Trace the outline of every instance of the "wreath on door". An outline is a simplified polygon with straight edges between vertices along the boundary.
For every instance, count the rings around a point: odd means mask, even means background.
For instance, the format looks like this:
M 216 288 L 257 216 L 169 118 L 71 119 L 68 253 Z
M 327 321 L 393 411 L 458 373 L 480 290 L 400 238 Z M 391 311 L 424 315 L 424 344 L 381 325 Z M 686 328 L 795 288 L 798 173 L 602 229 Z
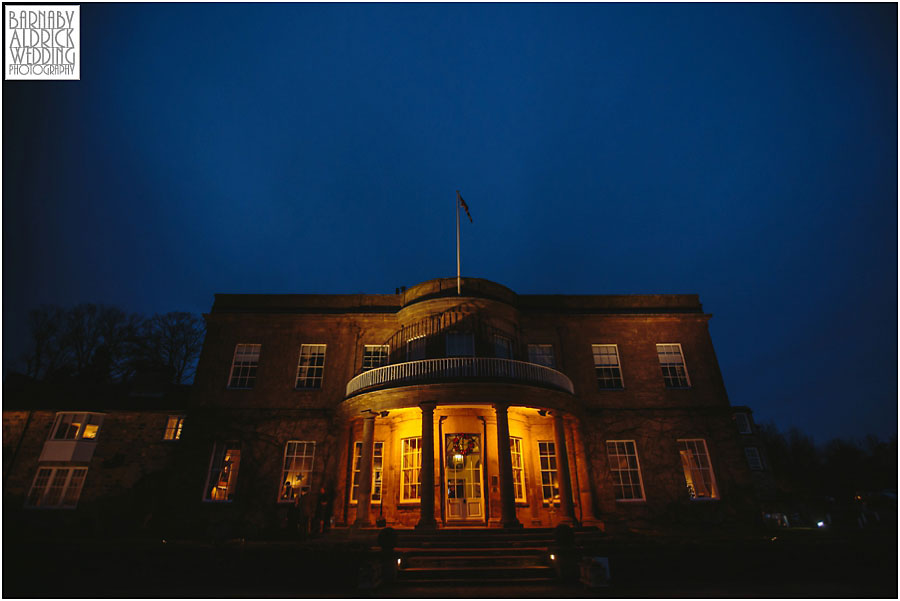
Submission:
M 454 435 L 449 441 L 447 448 L 448 454 L 453 455 L 461 455 L 465 457 L 472 453 L 478 452 L 477 442 L 474 437 L 465 435 Z

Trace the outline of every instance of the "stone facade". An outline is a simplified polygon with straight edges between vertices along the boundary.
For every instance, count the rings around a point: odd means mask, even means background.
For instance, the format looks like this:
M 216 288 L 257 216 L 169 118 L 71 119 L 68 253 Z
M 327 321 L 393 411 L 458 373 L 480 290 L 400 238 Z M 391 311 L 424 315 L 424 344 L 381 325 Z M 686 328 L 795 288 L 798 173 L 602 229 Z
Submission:
M 669 524 L 746 523 L 753 519 L 752 482 L 707 326 L 709 318 L 695 295 L 591 296 L 519 295 L 495 282 L 466 278 L 458 295 L 455 278 L 432 280 L 393 295 L 218 295 L 207 320 L 207 332 L 180 441 L 162 441 L 167 411 L 107 413 L 75 514 L 134 488 L 155 473 L 160 483 L 142 504 L 159 526 L 185 535 L 266 536 L 282 529 L 295 493 L 302 489 L 309 518 L 320 489 L 325 488 L 335 525 L 441 528 L 459 526 L 532 527 L 571 523 L 623 529 L 657 529 Z M 27 414 L 4 411 L 4 469 L 6 505 L 23 506 L 55 417 L 54 412 L 35 412 L 22 439 Z M 657 344 L 677 345 L 684 379 L 677 388 L 664 380 Z M 600 387 L 593 344 L 617 356 L 618 387 Z M 252 380 L 235 380 L 238 345 L 251 356 Z M 324 345 L 324 369 L 301 357 L 302 345 Z M 367 346 L 385 347 L 369 370 L 363 369 Z M 537 356 L 529 344 L 552 348 L 552 366 Z M 17 448 L 17 460 L 9 475 L 9 448 Z M 619 477 L 638 482 L 624 493 Z

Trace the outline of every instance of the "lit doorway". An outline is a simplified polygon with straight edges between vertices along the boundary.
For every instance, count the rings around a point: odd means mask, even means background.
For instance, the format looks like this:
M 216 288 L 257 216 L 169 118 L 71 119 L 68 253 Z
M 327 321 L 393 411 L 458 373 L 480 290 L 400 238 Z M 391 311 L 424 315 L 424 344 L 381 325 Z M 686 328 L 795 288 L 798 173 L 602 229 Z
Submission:
M 448 521 L 484 521 L 482 474 L 482 462 L 481 435 L 471 433 L 457 433 L 455 434 L 446 434 L 444 443 L 445 466 L 446 514 Z

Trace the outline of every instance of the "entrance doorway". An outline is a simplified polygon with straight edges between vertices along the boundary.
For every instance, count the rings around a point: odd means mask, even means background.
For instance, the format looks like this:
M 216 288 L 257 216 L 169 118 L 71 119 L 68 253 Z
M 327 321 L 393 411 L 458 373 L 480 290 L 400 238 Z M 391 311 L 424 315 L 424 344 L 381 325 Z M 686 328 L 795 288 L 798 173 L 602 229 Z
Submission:
M 481 435 L 473 433 L 445 434 L 444 448 L 445 466 L 446 514 L 448 521 L 484 520 L 482 474 L 482 458 Z

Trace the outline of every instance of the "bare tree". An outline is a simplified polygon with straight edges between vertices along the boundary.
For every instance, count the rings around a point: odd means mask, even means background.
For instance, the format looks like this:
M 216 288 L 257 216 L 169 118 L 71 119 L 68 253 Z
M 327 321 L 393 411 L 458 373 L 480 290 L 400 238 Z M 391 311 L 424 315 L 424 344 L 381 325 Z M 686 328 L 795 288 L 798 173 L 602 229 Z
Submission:
M 28 322 L 32 340 L 32 348 L 25 358 L 26 364 L 26 375 L 36 379 L 43 379 L 65 365 L 68 361 L 67 350 L 64 340 L 65 316 L 63 310 L 56 306 L 50 305 L 44 305 L 29 312 Z
M 141 354 L 145 360 L 158 365 L 163 365 L 171 369 L 174 383 L 181 384 L 192 381 L 205 333 L 205 322 L 197 316 L 186 312 L 171 312 L 164 314 L 158 314 L 146 320 L 143 324 L 140 339 L 143 349 Z

